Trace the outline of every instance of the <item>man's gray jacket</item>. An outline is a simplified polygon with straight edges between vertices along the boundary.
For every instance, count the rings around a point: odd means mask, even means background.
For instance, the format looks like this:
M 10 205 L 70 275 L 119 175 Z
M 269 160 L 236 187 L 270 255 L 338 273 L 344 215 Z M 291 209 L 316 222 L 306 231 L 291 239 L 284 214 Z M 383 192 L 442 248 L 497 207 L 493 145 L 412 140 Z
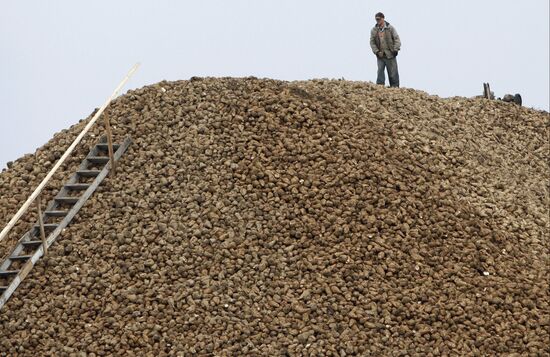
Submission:
M 372 51 L 376 56 L 380 52 L 384 52 L 386 58 L 390 59 L 395 57 L 393 52 L 398 52 L 401 47 L 401 42 L 398 34 L 394 27 L 388 22 L 385 22 L 385 26 L 381 29 L 377 23 L 371 31 L 370 42 Z M 380 36 L 383 36 L 383 41 L 381 41 Z

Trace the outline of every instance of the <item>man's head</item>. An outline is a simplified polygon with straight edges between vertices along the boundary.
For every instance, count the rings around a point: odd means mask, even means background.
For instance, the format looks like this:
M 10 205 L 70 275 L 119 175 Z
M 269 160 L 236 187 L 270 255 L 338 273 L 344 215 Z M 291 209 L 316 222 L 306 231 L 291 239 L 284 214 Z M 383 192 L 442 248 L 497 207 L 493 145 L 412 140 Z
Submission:
M 376 23 L 381 26 L 384 25 L 385 21 L 385 17 L 383 13 L 379 12 L 375 15 L 375 17 Z

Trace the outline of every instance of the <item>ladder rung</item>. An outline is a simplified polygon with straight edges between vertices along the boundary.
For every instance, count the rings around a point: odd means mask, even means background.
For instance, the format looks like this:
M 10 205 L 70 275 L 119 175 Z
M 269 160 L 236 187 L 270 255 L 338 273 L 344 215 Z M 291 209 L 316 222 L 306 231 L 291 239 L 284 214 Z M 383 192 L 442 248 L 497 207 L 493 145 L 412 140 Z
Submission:
M 0 271 L 0 277 L 4 277 L 16 275 L 21 271 L 19 270 L 12 270 L 10 271 Z
M 42 241 L 40 240 L 36 240 L 32 241 L 23 241 L 21 244 L 24 246 L 37 246 L 42 245 Z
M 84 177 L 94 177 L 98 176 L 101 171 L 99 170 L 80 170 L 76 172 L 78 173 L 77 174 Z
M 62 210 L 56 210 L 54 211 L 46 211 L 43 213 L 47 216 L 52 217 L 62 217 L 67 215 L 68 211 Z
M 45 230 L 49 230 L 57 228 L 59 224 L 53 223 L 44 223 L 43 225 Z M 33 226 L 36 229 L 40 229 L 40 225 L 38 224 L 37 224 Z
M 79 197 L 57 197 L 56 196 L 55 201 L 61 203 L 73 204 L 79 201 Z
M 105 151 L 108 151 L 108 143 L 100 143 L 96 145 L 98 149 Z M 121 145 L 117 144 L 113 144 L 113 151 L 116 151 L 119 147 Z
M 29 255 L 21 255 L 19 256 L 11 256 L 9 259 L 13 261 L 18 261 L 31 259 L 30 258 L 33 256 Z
M 0 286 L 0 293 L 2 293 L 2 292 L 7 290 L 9 288 L 6 286 Z
M 101 157 L 95 156 L 91 156 L 86 158 L 89 162 L 96 164 L 105 164 L 109 162 L 109 157 L 104 157 L 106 156 Z
M 90 185 L 89 184 L 81 183 L 73 183 L 69 184 L 66 184 L 63 186 L 69 190 L 78 191 L 86 190 Z

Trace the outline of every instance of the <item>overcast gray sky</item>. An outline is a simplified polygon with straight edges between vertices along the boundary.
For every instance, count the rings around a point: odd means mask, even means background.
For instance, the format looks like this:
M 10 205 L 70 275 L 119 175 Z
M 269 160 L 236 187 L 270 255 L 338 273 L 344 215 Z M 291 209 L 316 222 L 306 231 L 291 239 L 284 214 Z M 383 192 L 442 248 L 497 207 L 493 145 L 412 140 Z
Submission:
M 26 153 L 32 153 L 56 132 L 87 116 L 95 107 L 99 107 L 133 64 L 139 61 L 143 65 L 125 90 L 165 80 L 187 79 L 193 76 L 252 76 L 283 79 L 344 78 L 352 80 L 376 81 L 376 60 L 369 47 L 369 34 L 376 11 L 384 11 L 387 20 L 395 26 L 402 39 L 402 50 L 398 58 L 402 85 L 442 96 L 472 96 L 481 94 L 483 82 L 489 82 L 497 97 L 509 93 L 521 93 L 527 106 L 549 110 L 549 0 L 470 0 L 452 1 L 430 0 L 361 0 L 281 0 L 97 1 L 32 1 L 0 0 L 0 167 Z

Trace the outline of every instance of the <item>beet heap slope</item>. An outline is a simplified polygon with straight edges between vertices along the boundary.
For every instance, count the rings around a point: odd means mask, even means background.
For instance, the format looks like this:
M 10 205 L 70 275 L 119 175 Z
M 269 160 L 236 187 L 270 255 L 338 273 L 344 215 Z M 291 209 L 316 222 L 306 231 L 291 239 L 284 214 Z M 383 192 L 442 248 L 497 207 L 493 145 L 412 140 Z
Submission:
M 412 355 L 530 353 L 549 353 L 548 240 L 548 113 L 480 99 L 440 99 L 415 90 L 383 88 L 367 83 L 322 80 L 301 82 L 250 79 L 193 79 L 189 81 L 163 82 L 132 91 L 116 100 L 107 110 L 118 141 L 130 132 L 134 142 L 119 163 L 116 178 L 108 178 L 0 312 L 0 355 L 71 355 L 80 351 L 93 355 L 244 355 L 314 354 L 337 355 Z M 34 154 L 19 159 L 0 175 L 0 223 L 5 224 L 86 123 L 82 122 L 56 136 Z M 80 161 L 102 131 L 98 127 L 53 183 L 49 196 Z M 0 244 L 1 255 L 27 227 L 22 223 L 8 242 Z

